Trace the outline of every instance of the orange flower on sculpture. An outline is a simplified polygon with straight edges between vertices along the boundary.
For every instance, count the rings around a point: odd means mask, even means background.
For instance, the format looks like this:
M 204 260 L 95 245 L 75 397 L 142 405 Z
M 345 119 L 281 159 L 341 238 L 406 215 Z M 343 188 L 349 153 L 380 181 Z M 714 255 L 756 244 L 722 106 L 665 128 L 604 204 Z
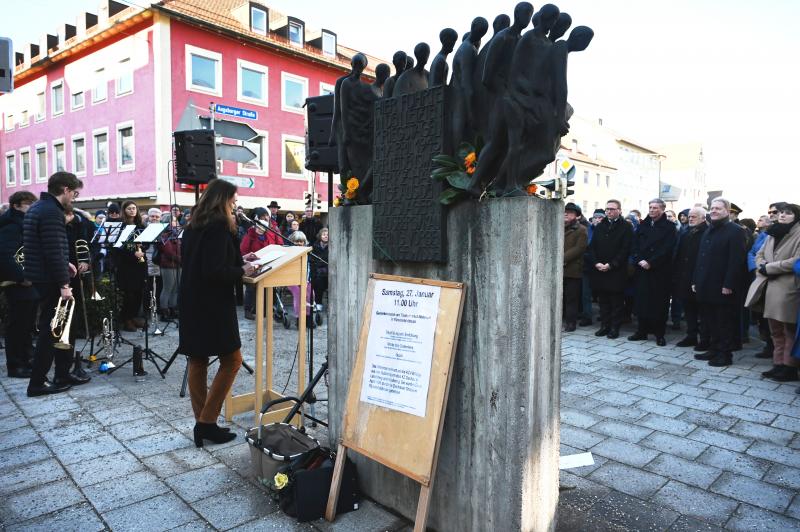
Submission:
M 347 180 L 346 185 L 347 191 L 350 192 L 354 192 L 358 189 L 360 184 L 358 179 L 355 177 L 351 177 L 351 178 Z M 353 198 L 349 198 L 347 199 L 351 199 Z
M 475 166 L 471 166 L 466 168 L 466 173 L 470 175 L 472 175 L 475 171 Z
M 351 200 L 355 199 L 356 195 L 356 190 L 352 190 L 348 189 L 345 193 L 344 196 L 346 199 Z M 349 181 L 348 184 L 349 186 Z
M 334 207 L 338 207 L 341 206 L 342 202 L 341 197 L 338 197 L 338 196 L 334 198 L 333 203 Z
M 529 184 L 526 188 L 527 193 L 530 195 L 535 195 L 536 192 L 538 187 L 537 186 L 536 184 Z
M 471 152 L 465 157 L 464 161 L 465 167 L 470 168 L 468 167 L 474 166 L 475 163 L 477 159 L 477 158 L 475 151 Z

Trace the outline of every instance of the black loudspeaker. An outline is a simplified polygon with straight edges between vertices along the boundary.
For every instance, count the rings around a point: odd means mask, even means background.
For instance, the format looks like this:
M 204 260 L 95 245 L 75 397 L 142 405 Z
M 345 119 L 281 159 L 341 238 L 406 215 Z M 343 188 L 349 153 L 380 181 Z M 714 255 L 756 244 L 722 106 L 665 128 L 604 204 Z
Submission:
M 175 148 L 175 165 L 177 182 L 187 184 L 204 184 L 217 177 L 215 145 L 215 138 L 213 130 L 201 129 L 197 130 L 177 131 L 173 133 Z
M 306 99 L 308 129 L 306 139 L 306 153 L 305 168 L 312 171 L 331 172 L 338 173 L 338 157 L 336 144 L 329 146 L 332 125 L 334 105 L 334 97 L 331 93 L 323 96 L 311 97 Z

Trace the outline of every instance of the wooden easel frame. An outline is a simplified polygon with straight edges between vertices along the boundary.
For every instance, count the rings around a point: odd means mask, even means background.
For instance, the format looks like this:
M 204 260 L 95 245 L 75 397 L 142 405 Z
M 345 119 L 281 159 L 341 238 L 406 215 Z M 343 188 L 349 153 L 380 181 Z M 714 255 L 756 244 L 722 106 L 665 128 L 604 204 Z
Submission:
M 376 274 L 371 274 L 367 290 L 356 358 L 349 385 L 342 428 L 325 517 L 329 521 L 334 521 L 342 477 L 348 449 L 355 451 L 421 484 L 420 495 L 416 514 L 414 532 L 425 531 L 428 516 L 444 421 L 452 375 L 465 295 L 463 283 Z M 434 341 L 426 418 L 421 418 L 359 401 L 365 363 L 367 341 L 371 324 L 375 285 L 377 280 L 382 280 L 441 287 L 441 292 Z M 415 456 L 413 463 L 402 463 L 402 457 L 385 455 L 379 447 L 363 444 L 369 439 L 358 432 L 363 426 L 366 432 L 377 417 L 377 423 L 390 427 L 396 426 L 398 419 L 409 421 L 397 429 L 403 432 L 413 431 L 414 426 L 433 433 L 414 434 L 421 441 L 435 436 L 429 456 Z M 384 439 L 392 439 L 391 434 Z
M 258 425 L 260 411 L 264 403 L 284 397 L 273 389 L 273 291 L 275 287 L 300 285 L 300 311 L 298 319 L 298 346 L 296 363 L 298 368 L 298 395 L 302 393 L 305 385 L 306 361 L 306 312 L 308 257 L 311 248 L 300 246 L 286 247 L 273 245 L 268 247 L 280 248 L 285 254 L 269 264 L 270 269 L 253 277 L 243 277 L 243 283 L 254 285 L 256 292 L 255 384 L 253 392 L 234 396 L 229 392 L 224 403 L 226 420 L 231 421 L 234 415 L 254 410 L 255 417 L 254 424 Z M 282 422 L 291 409 L 291 405 L 267 412 L 262 419 L 262 423 Z M 266 349 L 266 388 L 264 385 L 265 347 Z M 291 422 L 299 424 L 299 415 Z M 263 331 L 266 323 L 266 339 Z

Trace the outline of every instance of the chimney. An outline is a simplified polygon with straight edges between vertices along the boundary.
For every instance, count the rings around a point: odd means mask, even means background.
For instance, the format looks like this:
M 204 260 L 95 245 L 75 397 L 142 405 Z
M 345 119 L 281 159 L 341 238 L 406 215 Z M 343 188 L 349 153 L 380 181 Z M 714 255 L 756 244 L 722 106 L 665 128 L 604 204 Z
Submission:
M 603 120 L 602 118 L 598 118 L 598 124 L 599 126 L 603 126 Z
M 19 52 L 15 52 L 15 66 L 23 65 L 25 61 L 25 57 L 24 53 Z
M 59 40 L 58 35 L 46 34 L 41 37 L 40 43 L 40 47 L 44 55 L 48 55 L 50 50 L 58 47 Z
M 77 35 L 81 36 L 85 35 L 87 31 L 96 25 L 98 21 L 97 15 L 91 13 L 85 12 L 77 17 L 76 23 Z
M 77 32 L 76 26 L 69 24 L 64 23 L 62 31 L 63 36 L 63 40 L 66 41 L 70 39 L 75 36 L 76 36 Z
M 32 62 L 32 59 L 40 55 L 40 49 L 39 45 L 31 43 L 30 43 L 28 47 L 28 63 Z

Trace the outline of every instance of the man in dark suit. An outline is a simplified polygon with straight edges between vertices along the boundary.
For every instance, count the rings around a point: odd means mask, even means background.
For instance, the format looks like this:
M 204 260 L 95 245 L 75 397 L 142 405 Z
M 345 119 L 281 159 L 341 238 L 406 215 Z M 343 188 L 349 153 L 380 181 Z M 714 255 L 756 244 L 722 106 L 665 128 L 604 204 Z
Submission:
M 606 336 L 612 339 L 617 338 L 624 314 L 624 291 L 627 279 L 627 266 L 633 234 L 633 227 L 622 218 L 620 201 L 611 199 L 607 202 L 605 211 L 606 215 L 594 228 L 587 255 L 590 271 L 590 279 L 592 290 L 599 296 L 601 328 L 594 334 L 597 336 Z
M 73 300 L 69 280 L 77 274 L 77 267 L 69 262 L 69 250 L 64 211 L 78 195 L 84 184 L 75 175 L 67 172 L 57 172 L 49 178 L 47 192 L 41 192 L 39 200 L 30 207 L 24 219 L 25 277 L 33 283 L 39 295 L 39 332 L 33 368 L 27 391 L 29 397 L 58 393 L 68 390 L 71 386 L 88 382 L 89 378 L 70 374 L 71 356 L 70 350 L 54 350 L 54 338 L 51 333 L 51 321 L 55 313 L 56 306 L 59 301 Z M 51 384 L 46 378 L 55 357 L 55 377 Z
M 665 214 L 666 205 L 659 197 L 650 201 L 648 207 L 648 215 L 640 224 L 633 241 L 632 256 L 635 267 L 635 283 L 636 293 L 635 310 L 638 320 L 637 332 L 627 338 L 632 341 L 646 340 L 649 333 L 656 335 L 656 345 L 666 346 L 665 334 L 670 292 L 671 262 L 677 236 L 675 225 L 668 220 Z
M 687 336 L 677 343 L 677 347 L 688 347 L 695 346 L 695 351 L 702 352 L 707 351 L 709 342 L 707 328 L 700 315 L 700 308 L 696 298 L 696 294 L 692 291 L 693 277 L 701 240 L 707 227 L 706 220 L 707 211 L 702 207 L 695 207 L 687 213 L 688 223 L 687 229 L 680 234 L 674 262 L 674 275 L 673 298 L 679 300 L 684 308 L 687 325 Z
M 701 241 L 693 278 L 693 289 L 701 306 L 702 316 L 709 330 L 710 340 L 709 352 L 695 355 L 697 360 L 707 360 L 710 366 L 720 367 L 732 364 L 732 352 L 736 346 L 736 332 L 739 325 L 739 310 L 742 304 L 742 296 L 746 267 L 746 254 L 745 235 L 741 228 L 730 219 L 730 202 L 722 197 L 718 197 L 712 200 L 710 207 L 710 226 L 704 233 Z

